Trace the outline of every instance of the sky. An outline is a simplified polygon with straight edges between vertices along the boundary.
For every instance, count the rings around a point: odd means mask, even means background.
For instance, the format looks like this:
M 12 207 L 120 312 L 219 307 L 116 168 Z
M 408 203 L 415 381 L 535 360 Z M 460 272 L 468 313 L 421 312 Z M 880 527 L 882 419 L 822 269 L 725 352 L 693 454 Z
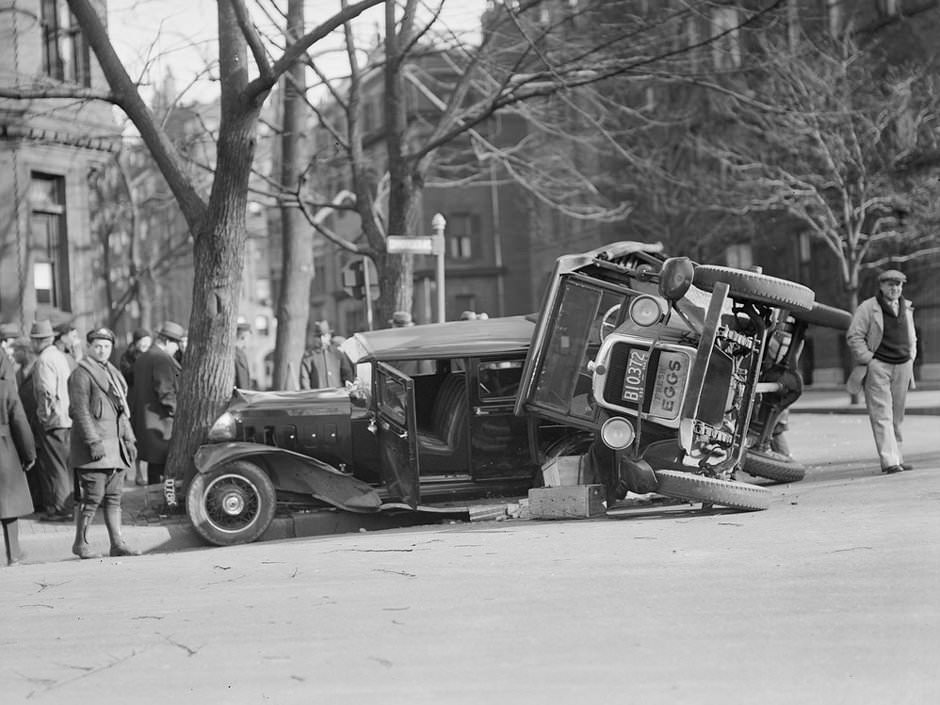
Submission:
M 160 81 L 168 69 L 172 71 L 178 91 L 188 87 L 201 69 L 218 56 L 213 43 L 216 33 L 216 3 L 212 0 L 108 0 L 108 25 L 112 43 L 133 79 L 146 75 L 149 87 Z M 449 26 L 457 28 L 476 27 L 487 0 L 444 0 L 443 17 Z M 308 28 L 312 28 L 315 22 L 329 17 L 340 9 L 340 0 L 307 0 L 305 11 Z M 364 37 L 373 37 L 381 30 L 383 13 L 381 7 L 356 21 L 359 34 Z M 210 100 L 218 96 L 218 85 L 202 80 L 189 88 L 185 99 Z M 257 22 L 264 22 L 264 16 L 256 11 L 257 3 L 247 0 Z M 144 99 L 149 98 L 152 88 L 143 87 Z M 278 0 L 278 6 L 286 7 L 286 0 Z M 336 71 L 342 70 L 342 65 L 336 62 Z

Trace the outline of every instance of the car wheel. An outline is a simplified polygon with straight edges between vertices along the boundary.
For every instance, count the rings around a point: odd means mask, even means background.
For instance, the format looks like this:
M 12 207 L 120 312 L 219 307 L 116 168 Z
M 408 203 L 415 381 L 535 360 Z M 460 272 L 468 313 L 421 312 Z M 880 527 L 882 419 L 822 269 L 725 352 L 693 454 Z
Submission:
M 694 501 L 731 507 L 744 510 L 763 510 L 769 507 L 771 492 L 765 488 L 756 485 L 715 479 L 680 471 L 661 470 L 656 472 L 658 484 L 656 492 L 663 495 L 690 501 Z
M 806 467 L 786 456 L 769 449 L 761 451 L 750 449 L 745 451 L 742 468 L 748 474 L 784 483 L 801 481 L 806 476 Z
M 727 283 L 734 298 L 780 307 L 794 311 L 810 312 L 813 308 L 816 296 L 812 290 L 798 283 L 761 274 L 754 272 L 713 265 L 698 265 L 694 271 L 694 285 L 711 292 L 718 282 Z
M 798 320 L 807 323 L 840 330 L 848 330 L 852 319 L 852 315 L 848 311 L 816 302 L 813 306 L 811 311 L 807 312 L 796 312 L 792 315 Z
M 234 460 L 194 477 L 188 490 L 186 507 L 191 521 L 197 533 L 210 543 L 220 546 L 248 543 L 258 539 L 270 525 L 276 511 L 276 494 L 273 484 L 267 474 L 255 464 L 244 460 Z

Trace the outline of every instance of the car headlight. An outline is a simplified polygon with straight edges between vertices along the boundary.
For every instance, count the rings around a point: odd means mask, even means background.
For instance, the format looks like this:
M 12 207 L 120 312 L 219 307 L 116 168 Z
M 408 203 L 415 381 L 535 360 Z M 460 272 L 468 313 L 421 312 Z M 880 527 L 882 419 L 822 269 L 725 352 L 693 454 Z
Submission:
M 208 433 L 208 439 L 214 442 L 235 440 L 236 434 L 236 418 L 229 412 L 224 412 L 213 424 Z
M 602 426 L 600 430 L 601 439 L 606 446 L 614 450 L 622 450 L 628 447 L 634 441 L 636 434 L 633 425 L 626 419 L 622 417 L 610 417 Z
M 631 320 L 638 326 L 647 327 L 660 323 L 665 319 L 667 308 L 663 301 L 655 297 L 647 295 L 639 295 L 632 300 L 629 309 L 629 315 Z

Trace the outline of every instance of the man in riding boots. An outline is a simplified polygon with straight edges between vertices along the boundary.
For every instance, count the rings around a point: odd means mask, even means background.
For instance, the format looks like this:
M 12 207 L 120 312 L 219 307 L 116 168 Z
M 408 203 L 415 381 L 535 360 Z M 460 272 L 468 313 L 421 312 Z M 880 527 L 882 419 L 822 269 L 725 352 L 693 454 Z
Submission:
M 69 378 L 70 412 L 73 423 L 71 437 L 71 460 L 76 473 L 79 493 L 75 540 L 71 552 L 83 559 L 99 557 L 87 541 L 87 530 L 93 521 L 99 505 L 103 506 L 105 522 L 111 543 L 110 556 L 135 556 L 141 554 L 126 544 L 121 533 L 121 500 L 125 472 L 134 466 L 137 454 L 135 437 L 131 427 L 126 395 L 126 382 L 116 367 L 109 362 L 115 338 L 113 332 L 105 327 L 88 332 L 88 351 Z

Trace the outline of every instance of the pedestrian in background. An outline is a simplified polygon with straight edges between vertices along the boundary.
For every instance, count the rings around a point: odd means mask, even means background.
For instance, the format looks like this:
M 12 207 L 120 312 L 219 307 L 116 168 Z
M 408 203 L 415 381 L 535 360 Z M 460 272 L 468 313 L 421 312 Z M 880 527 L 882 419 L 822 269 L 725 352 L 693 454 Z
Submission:
M 137 438 L 140 459 L 147 462 L 147 477 L 149 485 L 163 483 L 168 450 L 177 404 L 178 385 L 181 368 L 174 356 L 186 331 L 176 322 L 166 321 L 158 332 L 153 345 L 136 360 L 134 368 L 134 386 L 131 407 L 135 434 Z
M 251 383 L 250 369 L 246 351 L 247 345 L 250 339 L 251 333 L 251 326 L 246 322 L 238 322 L 236 330 L 235 353 L 234 364 L 235 362 L 235 378 L 234 387 L 238 389 L 252 389 Z
M 133 400 L 134 376 L 134 365 L 139 357 L 151 347 L 152 339 L 151 332 L 143 328 L 137 328 L 132 335 L 132 341 L 122 354 L 118 362 L 118 367 L 128 387 L 127 400 Z M 126 478 L 127 482 L 142 486 L 147 486 L 146 469 L 139 457 L 135 462 L 130 474 Z M 136 428 L 137 422 L 132 416 L 132 423 Z
M 82 359 L 83 354 L 81 342 L 79 334 L 77 330 L 71 322 L 67 321 L 59 324 L 54 327 L 54 344 L 65 355 L 71 369 L 74 370 L 79 360 Z
M 4 356 L 10 361 L 14 376 L 14 381 L 16 381 L 15 377 L 18 365 L 16 361 L 15 348 L 16 341 L 20 336 L 20 328 L 16 324 L 10 323 L 0 324 L 0 355 Z
M 69 462 L 69 432 L 72 424 L 69 413 L 68 379 L 72 369 L 67 356 L 53 343 L 55 334 L 49 320 L 35 321 L 30 332 L 33 349 L 38 355 L 33 367 L 32 384 L 35 398 L 38 462 L 43 493 L 43 502 L 46 513 L 44 519 L 50 521 L 72 521 L 74 481 Z
M 141 553 L 129 547 L 122 536 L 121 503 L 125 472 L 134 466 L 136 455 L 136 441 L 130 424 L 126 382 L 116 367 L 109 362 L 115 338 L 111 329 L 102 327 L 87 333 L 88 351 L 69 379 L 70 413 L 73 423 L 71 438 L 71 458 L 77 478 L 79 498 L 73 554 L 82 559 L 99 557 L 88 542 L 87 532 L 100 505 L 103 509 L 105 522 L 109 536 L 111 556 L 135 556 Z
M 34 465 L 36 457 L 34 438 L 19 398 L 12 363 L 4 353 L 0 352 L 0 517 L 8 566 L 23 561 L 24 555 L 19 545 L 18 518 L 32 514 L 34 509 L 26 474 Z
M 913 363 L 917 344 L 911 303 L 902 297 L 902 292 L 906 277 L 901 271 L 891 269 L 883 272 L 878 276 L 879 290 L 875 296 L 862 302 L 854 313 L 846 338 L 856 367 L 851 374 L 847 384 L 848 391 L 853 395 L 864 389 L 868 413 L 880 461 L 882 472 L 890 474 L 913 468 L 903 460 L 901 427 L 904 419 L 907 393 L 913 382 Z
M 352 382 L 355 376 L 352 364 L 343 352 L 333 344 L 331 326 L 327 320 L 314 322 L 314 338 L 301 361 L 299 385 L 301 389 L 344 388 L 347 381 Z

